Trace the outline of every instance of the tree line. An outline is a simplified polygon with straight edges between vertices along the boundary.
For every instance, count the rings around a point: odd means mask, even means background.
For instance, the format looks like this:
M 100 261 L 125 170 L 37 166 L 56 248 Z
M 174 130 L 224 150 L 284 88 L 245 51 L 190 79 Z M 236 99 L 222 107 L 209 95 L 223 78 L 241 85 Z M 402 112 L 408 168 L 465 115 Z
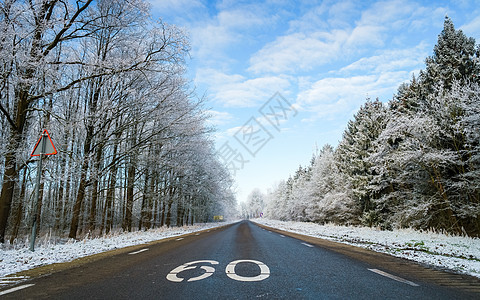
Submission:
M 258 191 L 251 194 L 249 206 L 256 207 L 262 203 L 268 217 L 277 219 L 374 226 L 386 229 L 409 227 L 420 229 L 434 229 L 456 234 L 480 236 L 480 47 L 460 30 L 456 30 L 452 21 L 446 16 L 443 30 L 440 34 L 432 55 L 426 59 L 426 68 L 408 83 L 402 84 L 393 98 L 386 105 L 378 100 L 368 99 L 349 122 L 337 147 L 326 145 L 312 157 L 311 164 L 305 167 L 300 166 L 293 176 L 275 186 L 263 199 L 258 196 Z
M 178 27 L 151 18 L 147 2 L 143 0 L 119 1 L 115 0 L 29 1 L 5 0 L 0 3 L 0 123 L 0 172 L 3 176 L 0 182 L 0 242 L 13 241 L 21 234 L 29 231 L 34 213 L 40 222 L 38 229 L 55 231 L 58 236 L 67 235 L 74 239 L 80 234 L 104 234 L 118 227 L 126 231 L 209 221 L 215 214 L 221 215 L 236 208 L 230 175 L 217 158 L 202 98 L 196 97 L 184 76 L 189 49 L 187 34 Z M 33 193 L 39 163 L 29 155 L 44 128 L 48 130 L 59 153 L 44 160 L 38 208 L 33 207 Z

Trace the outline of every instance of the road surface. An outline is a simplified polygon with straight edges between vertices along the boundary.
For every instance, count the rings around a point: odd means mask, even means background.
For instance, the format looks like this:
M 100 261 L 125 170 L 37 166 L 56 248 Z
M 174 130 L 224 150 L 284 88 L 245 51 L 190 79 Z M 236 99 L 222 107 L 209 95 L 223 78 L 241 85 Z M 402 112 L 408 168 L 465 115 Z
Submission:
M 248 221 L 243 221 L 235 224 L 139 247 L 132 251 L 113 255 L 61 271 L 22 282 L 15 290 L 0 297 L 7 299 L 198 299 L 480 299 L 480 285 L 478 279 L 428 269 L 410 262 L 350 246 L 341 245 L 313 238 L 308 238 L 260 227 Z

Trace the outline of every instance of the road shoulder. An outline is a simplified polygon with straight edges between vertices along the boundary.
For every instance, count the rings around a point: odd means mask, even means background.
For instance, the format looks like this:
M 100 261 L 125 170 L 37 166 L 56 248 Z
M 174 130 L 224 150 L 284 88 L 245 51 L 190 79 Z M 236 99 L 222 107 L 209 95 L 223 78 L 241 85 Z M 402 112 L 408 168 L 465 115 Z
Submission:
M 480 294 L 480 279 L 473 276 L 463 274 L 459 274 L 436 268 L 405 259 L 396 257 L 383 253 L 376 252 L 363 248 L 310 236 L 305 235 L 282 230 L 251 221 L 256 225 L 267 230 L 303 241 L 309 244 L 317 246 L 346 256 L 363 262 L 374 268 L 402 277 L 414 282 L 420 282 L 457 289 L 467 293 L 471 293 Z

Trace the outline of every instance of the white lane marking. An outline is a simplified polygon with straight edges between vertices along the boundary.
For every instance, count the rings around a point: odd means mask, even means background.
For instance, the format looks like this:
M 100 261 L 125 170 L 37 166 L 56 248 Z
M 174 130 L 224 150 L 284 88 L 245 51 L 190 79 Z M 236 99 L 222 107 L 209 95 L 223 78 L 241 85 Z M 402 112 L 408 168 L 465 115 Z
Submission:
M 146 248 L 144 249 L 143 249 L 133 252 L 127 254 L 132 255 L 133 255 L 141 253 L 145 251 L 147 251 L 150 249 Z
M 30 287 L 36 284 L 27 284 L 19 286 L 6 290 L 0 292 L 0 296 L 8 294 L 16 291 Z
M 280 234 L 280 237 L 285 237 L 285 236 Z
M 8 276 L 6 277 L 0 277 L 0 287 L 8 285 L 17 284 L 29 278 L 28 276 Z
M 368 270 L 378 274 L 394 280 L 413 286 L 419 286 L 419 285 L 415 283 L 402 278 L 385 272 L 377 269 L 368 269 Z
M 6 280 L 10 279 L 14 280 L 12 279 L 27 279 L 30 277 L 26 276 L 7 276 L 9 277 L 4 277 L 0 278 L 0 280 L 6 279 Z
M 270 271 L 268 267 L 263 263 L 259 261 L 253 260 L 236 260 L 238 261 L 234 261 L 227 265 L 225 271 L 228 277 L 235 280 L 239 281 L 250 282 L 257 281 L 261 281 L 269 277 L 270 275 Z M 238 263 L 243 263 L 245 262 L 254 263 L 258 265 L 260 269 L 260 275 L 259 275 L 252 277 L 248 277 L 240 276 L 235 273 L 235 268 Z
M 180 238 L 176 239 L 176 241 L 179 241 L 185 239 L 183 238 Z
M 308 247 L 314 247 L 314 246 L 307 243 L 302 242 L 301 244 L 302 244 Z
M 194 234 L 197 236 L 198 236 L 201 234 L 199 233 Z

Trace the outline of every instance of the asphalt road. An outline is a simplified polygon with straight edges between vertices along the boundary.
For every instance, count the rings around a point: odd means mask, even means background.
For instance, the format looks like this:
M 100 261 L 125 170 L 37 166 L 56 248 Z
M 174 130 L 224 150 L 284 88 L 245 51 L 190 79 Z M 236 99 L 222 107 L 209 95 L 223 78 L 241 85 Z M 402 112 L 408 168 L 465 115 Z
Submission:
M 347 250 L 342 245 L 337 252 L 334 246 L 306 239 L 302 240 L 262 228 L 248 221 L 243 221 L 232 225 L 145 246 L 134 251 L 111 255 L 101 259 L 23 282 L 21 289 L 0 297 L 7 299 L 114 299 L 480 299 L 475 279 L 462 286 L 461 278 L 456 287 L 434 282 L 439 270 L 430 272 L 422 267 L 407 263 L 403 260 L 375 254 L 370 255 L 367 251 Z M 422 269 L 421 275 L 406 271 L 416 268 Z

